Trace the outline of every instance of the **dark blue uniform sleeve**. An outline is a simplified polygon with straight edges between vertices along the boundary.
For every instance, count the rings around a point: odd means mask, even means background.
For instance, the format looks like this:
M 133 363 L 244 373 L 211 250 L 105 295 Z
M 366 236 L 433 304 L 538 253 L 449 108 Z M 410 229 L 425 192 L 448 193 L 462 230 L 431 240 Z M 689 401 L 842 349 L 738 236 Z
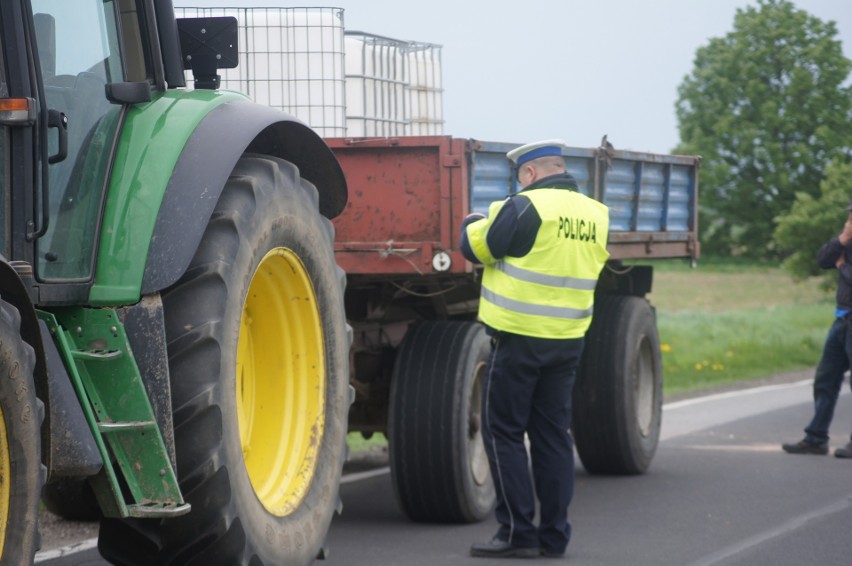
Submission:
M 539 229 L 541 225 L 541 218 L 527 197 L 519 194 L 510 199 L 500 210 L 489 229 L 486 239 L 489 249 L 494 257 L 498 259 L 508 256 L 515 257 L 523 257 L 532 249 Z

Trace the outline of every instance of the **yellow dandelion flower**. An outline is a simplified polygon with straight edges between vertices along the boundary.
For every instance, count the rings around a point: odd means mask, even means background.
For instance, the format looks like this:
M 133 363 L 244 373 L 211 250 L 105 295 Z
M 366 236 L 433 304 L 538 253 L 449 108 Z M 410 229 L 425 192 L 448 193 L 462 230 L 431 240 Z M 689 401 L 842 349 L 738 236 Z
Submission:
M 672 349 L 670 345 L 665 343 L 663 344 L 662 344 L 660 348 L 662 352 L 667 353 L 672 351 Z

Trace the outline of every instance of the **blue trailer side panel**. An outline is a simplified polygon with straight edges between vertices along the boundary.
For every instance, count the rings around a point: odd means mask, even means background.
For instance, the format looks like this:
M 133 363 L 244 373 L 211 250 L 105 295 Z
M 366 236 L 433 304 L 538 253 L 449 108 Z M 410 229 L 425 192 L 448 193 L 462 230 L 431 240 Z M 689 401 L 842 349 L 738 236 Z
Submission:
M 599 148 L 568 148 L 562 152 L 567 171 L 577 180 L 581 192 L 606 204 L 610 209 L 610 252 L 615 259 L 632 258 L 698 257 L 697 220 L 698 157 L 667 155 L 615 150 L 608 146 Z M 505 156 L 506 152 L 520 145 L 470 140 L 469 167 L 470 211 L 486 213 L 490 203 L 520 191 L 512 163 Z

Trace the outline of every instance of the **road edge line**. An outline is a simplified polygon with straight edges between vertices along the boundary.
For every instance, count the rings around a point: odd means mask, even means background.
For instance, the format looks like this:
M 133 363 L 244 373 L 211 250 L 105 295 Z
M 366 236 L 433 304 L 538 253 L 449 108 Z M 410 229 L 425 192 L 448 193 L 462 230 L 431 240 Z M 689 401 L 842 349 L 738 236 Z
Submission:
M 770 391 L 774 391 L 794 388 L 812 385 L 814 379 L 806 379 L 789 383 L 768 385 L 714 394 L 663 404 L 662 408 L 665 410 L 673 410 L 696 405 L 707 402 L 763 393 Z

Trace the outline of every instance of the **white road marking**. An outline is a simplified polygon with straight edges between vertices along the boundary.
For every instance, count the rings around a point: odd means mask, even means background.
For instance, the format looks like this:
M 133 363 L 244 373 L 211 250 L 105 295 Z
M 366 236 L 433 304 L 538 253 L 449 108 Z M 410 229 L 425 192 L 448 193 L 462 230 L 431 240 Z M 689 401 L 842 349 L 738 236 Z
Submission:
M 59 548 L 45 551 L 36 552 L 34 563 L 45 562 L 49 560 L 53 560 L 89 550 L 97 547 L 97 538 L 90 538 L 74 544 Z
M 812 378 L 784 384 L 768 385 L 710 395 L 666 404 L 663 407 L 663 419 L 660 440 L 664 441 L 724 424 L 798 405 L 812 405 Z M 800 423 L 792 423 L 787 435 L 791 438 L 804 433 L 800 431 L 807 423 L 807 419 Z M 841 390 L 841 396 L 849 395 L 849 387 L 845 384 Z
M 343 475 L 340 484 L 346 484 L 361 481 L 382 475 L 389 474 L 390 472 L 390 467 L 386 466 L 377 469 Z

